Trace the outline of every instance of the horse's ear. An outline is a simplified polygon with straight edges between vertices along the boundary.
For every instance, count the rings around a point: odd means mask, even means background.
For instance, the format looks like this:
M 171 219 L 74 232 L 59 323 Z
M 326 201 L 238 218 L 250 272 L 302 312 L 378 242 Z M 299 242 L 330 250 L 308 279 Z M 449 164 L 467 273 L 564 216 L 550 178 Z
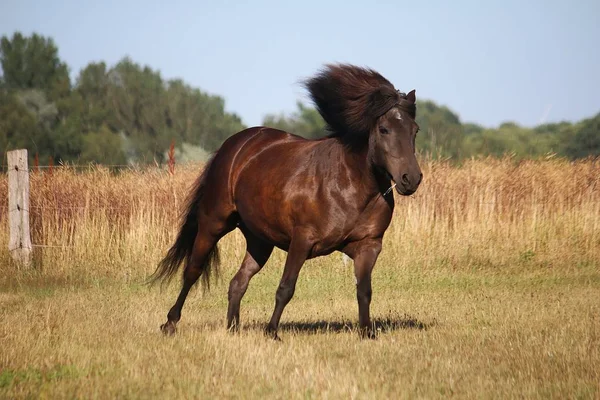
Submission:
M 416 98 L 415 89 L 413 89 L 406 95 L 406 99 L 411 103 L 415 103 L 416 102 Z

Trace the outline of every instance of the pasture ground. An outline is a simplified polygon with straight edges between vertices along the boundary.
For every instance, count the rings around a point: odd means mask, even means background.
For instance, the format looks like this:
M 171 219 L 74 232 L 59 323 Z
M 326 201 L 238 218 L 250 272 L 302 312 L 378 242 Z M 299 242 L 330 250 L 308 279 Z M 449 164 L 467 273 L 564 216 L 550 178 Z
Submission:
M 414 199 L 397 199 L 398 207 L 373 276 L 372 314 L 379 331 L 378 340 L 360 340 L 356 331 L 357 309 L 352 264 L 344 265 L 339 253 L 309 261 L 302 270 L 295 295 L 282 316 L 281 343 L 266 338 L 262 331 L 273 309 L 275 293 L 286 253 L 277 250 L 259 275 L 253 279 L 241 306 L 242 331 L 235 335 L 225 331 L 228 283 L 244 255 L 244 239 L 236 231 L 221 241 L 222 274 L 206 294 L 199 287 L 189 295 L 176 337 L 163 337 L 159 329 L 178 292 L 178 281 L 163 289 L 142 284 L 172 240 L 177 225 L 172 211 L 198 170 L 182 170 L 174 182 L 162 172 L 130 172 L 117 177 L 98 171 L 79 174 L 67 171 L 48 178 L 32 176 L 32 206 L 46 209 L 33 216 L 34 242 L 52 245 L 67 244 L 68 248 L 37 248 L 34 268 L 17 270 L 4 249 L 0 256 L 0 398 L 516 398 L 600 398 L 600 204 L 598 163 L 534 162 L 516 166 L 507 161 L 485 162 L 456 167 L 433 163 L 425 165 L 425 185 Z M 7 248 L 6 215 L 2 214 L 1 247 Z M 67 204 L 82 208 L 79 214 L 60 214 Z M 566 177 L 578 179 L 565 189 Z M 471 184 L 462 194 L 466 177 Z

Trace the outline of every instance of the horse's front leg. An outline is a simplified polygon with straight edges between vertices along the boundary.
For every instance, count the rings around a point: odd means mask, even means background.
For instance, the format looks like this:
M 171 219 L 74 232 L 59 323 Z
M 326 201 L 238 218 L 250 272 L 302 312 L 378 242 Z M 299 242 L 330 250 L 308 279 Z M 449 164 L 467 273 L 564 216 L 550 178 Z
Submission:
M 372 295 L 371 278 L 372 271 L 382 247 L 382 242 L 380 238 L 378 239 L 367 239 L 349 244 L 344 250 L 354 261 L 358 304 L 360 333 L 362 337 L 375 338 L 375 330 L 371 322 L 370 315 L 370 304 Z

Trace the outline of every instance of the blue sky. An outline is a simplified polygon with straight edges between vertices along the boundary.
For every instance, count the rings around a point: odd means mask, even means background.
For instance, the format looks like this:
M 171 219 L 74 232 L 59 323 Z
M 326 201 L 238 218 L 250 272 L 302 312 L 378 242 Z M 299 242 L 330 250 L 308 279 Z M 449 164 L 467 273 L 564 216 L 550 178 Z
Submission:
M 163 78 L 181 78 L 192 85 L 225 98 L 227 111 L 237 112 L 248 126 L 260 124 L 265 113 L 294 112 L 297 100 L 307 101 L 306 93 L 298 81 L 311 75 L 327 62 L 348 62 L 377 69 L 403 91 L 416 89 L 417 98 L 430 99 L 449 107 L 465 121 L 492 127 L 509 120 L 529 127 L 541 122 L 574 121 L 600 113 L 600 1 L 596 0 L 412 1 L 239 1 L 98 1 L 62 0 L 56 1 L 0 0 L 0 35 L 11 35 L 16 29 L 26 34 L 36 32 L 53 38 L 59 48 L 60 56 L 70 66 L 73 79 L 89 61 L 105 61 L 112 66 L 124 56 L 161 71 Z

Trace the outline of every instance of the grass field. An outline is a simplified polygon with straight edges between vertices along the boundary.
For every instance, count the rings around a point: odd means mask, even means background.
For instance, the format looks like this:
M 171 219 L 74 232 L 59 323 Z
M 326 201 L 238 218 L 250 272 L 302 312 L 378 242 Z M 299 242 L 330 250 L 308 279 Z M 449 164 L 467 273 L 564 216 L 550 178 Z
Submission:
M 600 398 L 600 161 L 569 162 L 562 160 L 524 161 L 486 159 L 469 161 L 460 166 L 424 160 L 424 183 L 412 198 L 396 198 L 397 208 L 373 276 L 372 313 L 379 331 L 378 340 L 360 340 L 356 331 L 357 308 L 352 265 L 345 265 L 340 254 L 309 261 L 301 272 L 295 296 L 283 313 L 280 343 L 268 339 L 261 333 L 271 314 L 286 253 L 277 250 L 261 273 L 253 279 L 241 307 L 242 330 L 238 335 L 225 332 L 228 282 L 239 266 L 245 250 L 243 237 L 235 231 L 220 242 L 222 261 L 220 277 L 206 294 L 199 288 L 189 295 L 176 337 L 163 337 L 159 329 L 178 292 L 178 283 L 165 288 L 144 286 L 143 281 L 153 270 L 175 236 L 178 213 L 187 189 L 199 172 L 200 166 L 177 167 L 175 177 L 157 169 L 112 174 L 105 169 L 55 170 L 52 175 L 31 173 L 31 220 L 34 243 L 53 247 L 37 247 L 34 268 L 18 269 L 8 255 L 6 176 L 0 182 L 0 398 L 448 398 Z

